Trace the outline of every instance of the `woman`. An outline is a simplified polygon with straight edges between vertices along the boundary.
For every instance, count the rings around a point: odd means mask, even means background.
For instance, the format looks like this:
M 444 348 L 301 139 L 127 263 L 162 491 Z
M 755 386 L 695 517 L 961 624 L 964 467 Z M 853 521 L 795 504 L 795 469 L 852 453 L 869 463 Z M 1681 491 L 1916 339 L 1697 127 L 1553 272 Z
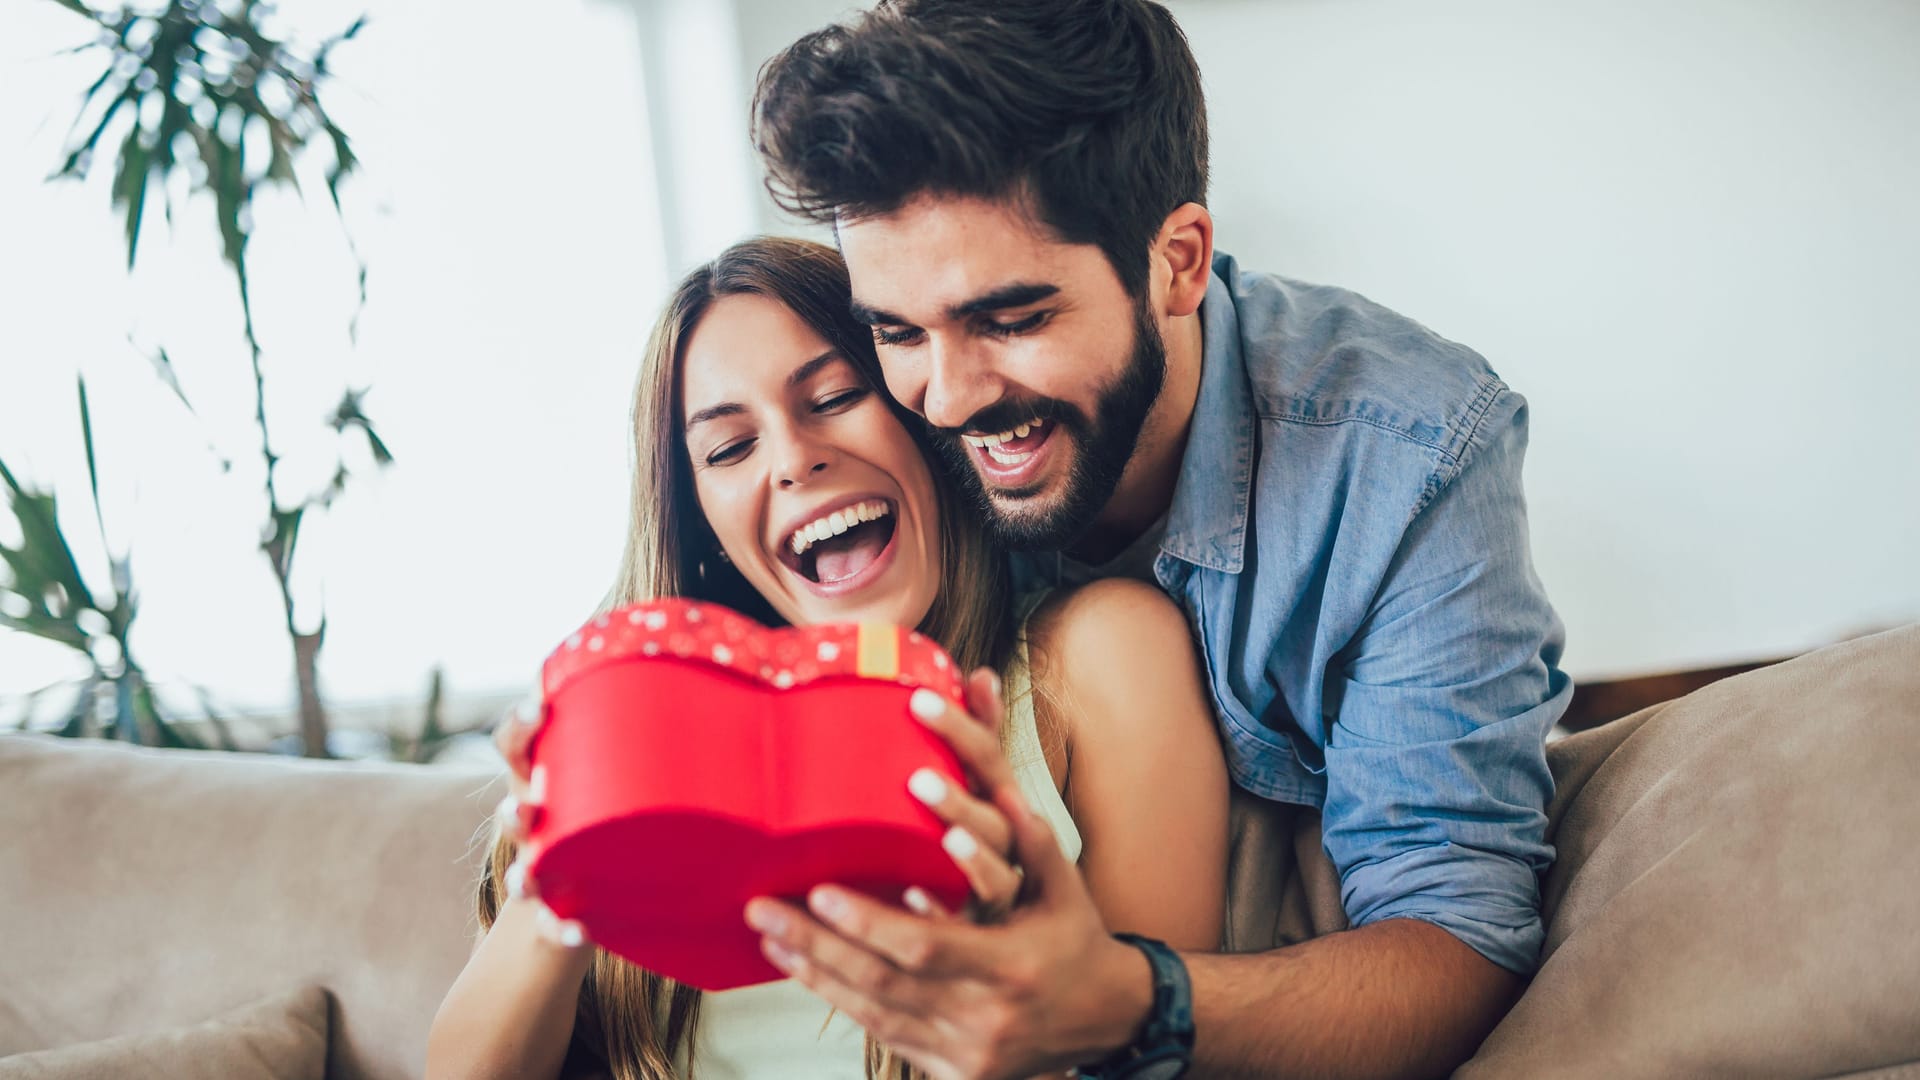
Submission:
M 1079 864 L 1110 928 L 1145 934 L 1191 950 L 1216 947 L 1224 898 L 1227 778 L 1184 616 L 1150 586 L 1115 581 L 1014 603 L 1003 558 L 988 545 L 975 515 L 931 461 L 918 421 L 885 396 L 869 330 L 849 317 L 847 273 L 833 249 L 797 240 L 758 239 L 735 246 L 684 280 L 655 329 L 639 377 L 633 412 L 636 460 L 629 542 L 608 606 L 678 595 L 722 602 L 771 623 L 882 621 L 920 628 L 974 673 L 968 695 L 975 715 L 992 718 L 1022 791 Z M 701 1077 L 907 1076 L 910 1070 L 793 981 L 706 995 L 594 950 L 525 891 L 511 858 L 539 793 L 527 790 L 525 747 L 539 716 L 503 724 L 502 748 L 517 775 L 477 905 L 485 934 L 437 1015 L 428 1047 L 430 1076 L 553 1076 L 580 1071 L 658 1080 L 698 1070 Z M 908 785 L 950 828 L 946 847 L 972 883 L 977 918 L 1012 905 L 1019 877 L 1003 860 L 1004 822 L 971 796 L 921 774 Z M 952 737 L 989 737 L 956 709 L 940 729 Z M 931 918 L 954 918 L 918 894 L 902 899 Z

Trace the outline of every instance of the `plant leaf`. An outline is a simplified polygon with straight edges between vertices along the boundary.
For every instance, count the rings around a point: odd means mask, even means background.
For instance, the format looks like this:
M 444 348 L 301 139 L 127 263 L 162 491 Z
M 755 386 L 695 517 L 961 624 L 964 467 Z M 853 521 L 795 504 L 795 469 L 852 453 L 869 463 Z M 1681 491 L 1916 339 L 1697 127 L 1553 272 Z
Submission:
M 83 607 L 101 610 L 87 586 L 59 524 L 55 497 L 50 493 L 25 490 L 1 461 L 0 478 L 9 490 L 8 501 L 23 537 L 19 548 L 0 547 L 15 574 L 21 576 L 14 588 L 24 594 L 21 583 L 34 586 L 37 594 L 27 597 L 39 610 L 46 611 L 45 590 L 55 587 L 66 595 L 68 609 Z
M 82 434 L 89 479 L 92 504 L 103 546 L 107 546 L 108 541 L 99 494 L 98 474 L 93 429 L 84 376 L 76 376 Z
M 142 137 L 142 130 L 136 121 L 122 141 L 112 190 L 114 207 L 122 209 L 126 215 L 125 236 L 128 271 L 133 270 L 143 218 L 151 152 Z
M 71 149 L 64 163 L 55 173 L 55 177 L 85 177 L 86 165 L 107 127 L 122 107 L 136 99 L 139 95 L 134 82 L 129 79 L 118 92 L 87 137 L 76 144 L 71 144 Z

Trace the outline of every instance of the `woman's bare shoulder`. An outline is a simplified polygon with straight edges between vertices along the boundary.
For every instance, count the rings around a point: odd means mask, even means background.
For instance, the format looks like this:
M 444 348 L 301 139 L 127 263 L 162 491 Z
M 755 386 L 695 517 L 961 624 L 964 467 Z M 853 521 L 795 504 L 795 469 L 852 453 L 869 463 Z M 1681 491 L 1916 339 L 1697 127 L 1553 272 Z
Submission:
M 1114 578 L 1101 580 L 1047 596 L 1028 622 L 1033 680 L 1063 697 L 1111 704 L 1148 689 L 1163 695 L 1169 683 L 1189 684 L 1197 673 L 1197 657 L 1190 627 L 1180 607 L 1156 586 L 1129 579 Z

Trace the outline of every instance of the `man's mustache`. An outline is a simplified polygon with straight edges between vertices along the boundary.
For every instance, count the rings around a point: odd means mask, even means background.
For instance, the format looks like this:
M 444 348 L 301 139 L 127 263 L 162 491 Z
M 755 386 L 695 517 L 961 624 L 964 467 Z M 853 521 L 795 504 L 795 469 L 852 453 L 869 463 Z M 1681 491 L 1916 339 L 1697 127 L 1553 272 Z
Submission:
M 977 412 L 960 427 L 929 427 L 936 433 L 955 440 L 965 433 L 995 433 L 1012 430 L 1019 425 L 1037 420 L 1056 421 L 1070 428 L 1085 429 L 1085 421 L 1079 410 L 1071 404 L 1056 399 L 1036 397 L 1014 401 L 1002 400 Z

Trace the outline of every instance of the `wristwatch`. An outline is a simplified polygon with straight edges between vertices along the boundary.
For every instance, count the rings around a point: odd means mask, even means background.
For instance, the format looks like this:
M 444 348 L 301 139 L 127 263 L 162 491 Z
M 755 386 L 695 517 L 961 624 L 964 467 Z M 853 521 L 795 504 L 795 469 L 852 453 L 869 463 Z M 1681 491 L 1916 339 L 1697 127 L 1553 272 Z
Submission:
M 1194 1033 L 1191 987 L 1186 967 L 1176 952 L 1162 942 L 1130 934 L 1115 934 L 1117 940 L 1141 949 L 1151 966 L 1154 990 L 1152 1007 L 1133 1043 L 1098 1063 L 1079 1067 L 1077 1075 L 1088 1080 L 1174 1080 L 1186 1073 L 1191 1064 Z

